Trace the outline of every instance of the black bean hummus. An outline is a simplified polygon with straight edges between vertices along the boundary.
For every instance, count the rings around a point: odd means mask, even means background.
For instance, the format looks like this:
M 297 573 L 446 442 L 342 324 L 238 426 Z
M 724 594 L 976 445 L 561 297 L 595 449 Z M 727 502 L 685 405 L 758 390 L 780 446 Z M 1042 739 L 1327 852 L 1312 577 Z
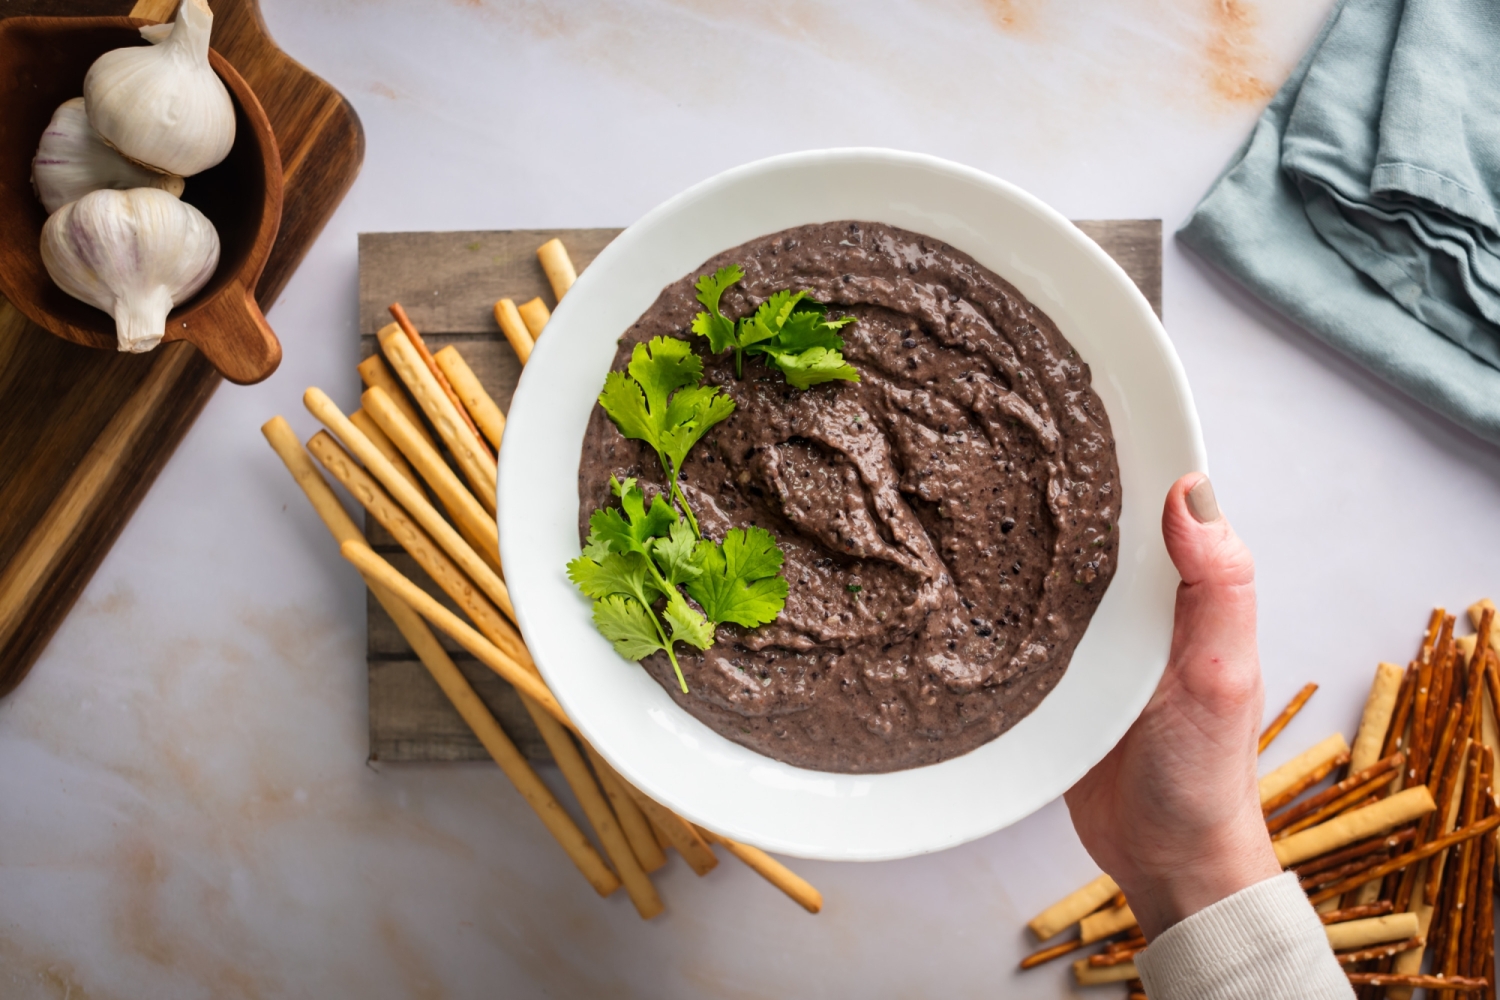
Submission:
M 1115 571 L 1121 493 L 1111 425 L 1084 363 L 1048 318 L 1005 281 L 950 246 L 888 225 L 848 221 L 791 228 L 722 253 L 668 287 L 621 339 L 613 368 L 623 370 L 635 345 L 659 334 L 687 340 L 705 361 L 705 380 L 733 398 L 737 409 L 691 451 L 680 478 L 704 535 L 720 541 L 729 528 L 754 524 L 774 532 L 784 552 L 789 595 L 779 619 L 755 630 L 720 624 L 711 650 L 675 647 L 691 693 L 681 694 L 664 653 L 642 663 L 684 709 L 729 739 L 780 761 L 820 771 L 871 773 L 928 765 L 966 753 L 1003 733 L 1031 711 L 1059 681 Z M 861 380 L 793 389 L 779 371 L 747 357 L 742 380 L 735 377 L 732 352 L 713 357 L 705 339 L 691 335 L 695 279 L 733 262 L 746 276 L 725 294 L 721 310 L 732 319 L 749 313 L 778 289 L 808 290 L 836 316 L 858 318 L 840 332 Z M 648 445 L 625 439 L 597 404 L 586 432 L 579 470 L 581 538 L 593 509 L 614 504 L 608 478 L 636 476 L 650 496 L 664 485 L 659 462 Z

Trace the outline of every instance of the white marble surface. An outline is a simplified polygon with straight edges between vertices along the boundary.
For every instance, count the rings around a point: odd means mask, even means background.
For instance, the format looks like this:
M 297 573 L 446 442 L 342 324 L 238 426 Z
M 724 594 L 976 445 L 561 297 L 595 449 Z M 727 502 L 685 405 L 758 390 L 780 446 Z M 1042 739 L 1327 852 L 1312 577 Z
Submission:
M 277 411 L 310 434 L 298 397 L 309 383 L 353 402 L 357 231 L 623 225 L 685 185 L 746 159 L 798 148 L 869 143 L 927 151 L 982 168 L 1022 185 L 1073 217 L 1160 217 L 1173 229 L 1218 171 L 1313 34 L 1330 0 L 865 0 L 631 0 L 561 3 L 262 0 L 280 44 L 351 97 L 369 137 L 364 173 L 270 316 L 287 347 L 283 368 L 262 386 L 219 390 L 30 677 L 0 708 L 0 994 L 8 998 L 531 997 L 1056 997 L 1073 995 L 1061 966 L 1017 975 L 1025 918 L 1093 873 L 1059 802 L 1005 832 L 937 856 L 870 866 L 797 863 L 828 898 L 823 915 L 808 917 L 732 860 L 701 881 L 676 860 L 659 881 L 669 914 L 643 925 L 623 897 L 598 900 L 491 766 L 366 767 L 362 592 L 257 431 Z M 1221 502 L 1259 557 L 1263 652 L 1270 700 L 1277 705 L 1309 678 L 1324 688 L 1268 757 L 1273 763 L 1336 727 L 1352 727 L 1375 661 L 1408 658 L 1428 608 L 1500 591 L 1493 539 L 1500 502 L 1500 453 L 1406 400 L 1282 321 L 1168 242 L 1164 317 L 1196 389 Z

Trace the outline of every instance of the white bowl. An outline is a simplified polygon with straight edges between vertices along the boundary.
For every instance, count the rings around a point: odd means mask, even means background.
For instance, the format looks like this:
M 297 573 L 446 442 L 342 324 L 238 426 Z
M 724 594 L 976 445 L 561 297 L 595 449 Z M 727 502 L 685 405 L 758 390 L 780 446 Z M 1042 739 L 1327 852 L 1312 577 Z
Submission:
M 512 404 L 500 466 L 498 502 L 502 558 L 523 634 L 546 680 L 581 732 L 608 761 L 641 790 L 706 829 L 783 854 L 833 860 L 889 860 L 953 847 L 1014 823 L 1061 794 L 1106 754 L 1131 725 L 1158 683 L 1168 653 L 1176 577 L 1158 530 L 1161 505 L 1170 484 L 1184 472 L 1207 469 L 1199 425 L 1180 361 L 1146 300 L 1119 266 L 1063 216 L 1025 192 L 985 173 L 928 156 L 880 149 L 836 149 L 778 156 L 729 170 L 665 202 L 620 235 L 585 271 L 554 314 L 526 368 Z M 681 710 L 642 668 L 618 656 L 592 625 L 589 602 L 568 581 L 563 566 L 579 552 L 577 471 L 586 424 L 623 332 L 653 303 L 662 289 L 724 250 L 787 227 L 847 219 L 887 223 L 946 242 L 1002 276 L 1048 314 L 1089 364 L 1116 436 L 1123 499 L 1117 573 L 1060 683 L 1030 715 L 1001 737 L 963 756 L 930 766 L 880 775 L 832 774 L 791 767 L 730 742 Z

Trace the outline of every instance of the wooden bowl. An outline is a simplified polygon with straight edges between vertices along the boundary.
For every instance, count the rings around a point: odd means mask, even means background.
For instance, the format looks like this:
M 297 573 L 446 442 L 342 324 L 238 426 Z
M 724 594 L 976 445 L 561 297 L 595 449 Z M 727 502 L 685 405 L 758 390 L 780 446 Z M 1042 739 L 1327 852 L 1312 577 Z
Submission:
M 58 105 L 82 94 L 85 74 L 97 57 L 114 48 L 148 44 L 136 30 L 148 22 L 131 18 L 16 17 L 0 22 L 0 158 L 0 292 L 34 323 L 67 340 L 102 349 L 116 349 L 117 335 L 112 316 L 68 295 L 53 283 L 40 257 L 40 236 L 47 214 L 31 184 L 31 165 L 42 134 Z M 222 248 L 216 272 L 199 292 L 169 313 L 164 341 L 185 340 L 192 342 L 227 379 L 242 384 L 260 381 L 276 370 L 282 349 L 255 301 L 254 291 L 278 230 L 282 205 L 282 174 L 278 147 L 262 106 L 238 72 L 216 51 L 210 50 L 210 63 L 226 85 L 236 109 L 237 135 L 228 157 L 213 168 L 187 179 L 183 200 L 197 207 L 215 225 Z

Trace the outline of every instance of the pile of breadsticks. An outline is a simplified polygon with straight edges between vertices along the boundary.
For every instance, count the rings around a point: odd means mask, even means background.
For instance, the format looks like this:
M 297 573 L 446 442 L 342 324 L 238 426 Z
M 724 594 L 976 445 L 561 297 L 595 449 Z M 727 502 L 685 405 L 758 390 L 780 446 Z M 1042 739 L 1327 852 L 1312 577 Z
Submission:
M 1493 603 L 1486 599 L 1467 609 L 1475 634 L 1455 636 L 1456 617 L 1434 609 L 1416 658 L 1406 667 L 1380 663 L 1352 746 L 1336 733 L 1259 779 L 1260 798 L 1278 860 L 1297 875 L 1324 922 L 1330 944 L 1363 1000 L 1384 996 L 1408 1000 L 1418 987 L 1437 997 L 1494 996 L 1494 909 L 1500 781 L 1495 756 L 1500 737 L 1495 707 L 1500 703 L 1500 634 Z M 1074 927 L 1073 935 L 1022 960 L 1026 969 L 1095 944 L 1103 947 L 1072 964 L 1079 985 L 1128 982 L 1131 1000 L 1146 998 L 1132 959 L 1147 943 L 1116 883 L 1104 875 L 1044 911 L 1027 925 L 1044 942 Z M 1263 752 L 1317 688 L 1309 684 L 1260 737 Z
M 359 410 L 346 416 L 321 389 L 307 389 L 304 404 L 325 427 L 303 446 L 282 416 L 274 417 L 261 428 L 351 562 L 473 732 L 598 893 L 606 896 L 623 886 L 641 917 L 650 919 L 664 908 L 648 875 L 666 864 L 666 850 L 674 847 L 697 874 L 704 875 L 718 863 L 710 844 L 716 841 L 812 913 L 821 910 L 822 898 L 816 889 L 763 852 L 696 827 L 632 787 L 581 737 L 541 678 L 517 629 L 499 558 L 495 505 L 496 459 L 504 431 L 505 417 L 453 346 L 432 354 L 399 305 L 390 307 L 396 321 L 379 332 L 381 351 L 358 366 L 366 387 Z M 434 635 L 435 626 L 516 688 L 592 829 L 598 845 L 574 822 L 496 721 Z M 456 603 L 464 615 L 453 613 L 374 552 L 314 463 L 314 458 L 397 540 L 438 587 Z M 524 364 L 548 314 L 540 299 L 518 309 L 502 299 L 495 314 Z M 563 245 L 554 239 L 537 251 L 559 300 L 575 278 Z

